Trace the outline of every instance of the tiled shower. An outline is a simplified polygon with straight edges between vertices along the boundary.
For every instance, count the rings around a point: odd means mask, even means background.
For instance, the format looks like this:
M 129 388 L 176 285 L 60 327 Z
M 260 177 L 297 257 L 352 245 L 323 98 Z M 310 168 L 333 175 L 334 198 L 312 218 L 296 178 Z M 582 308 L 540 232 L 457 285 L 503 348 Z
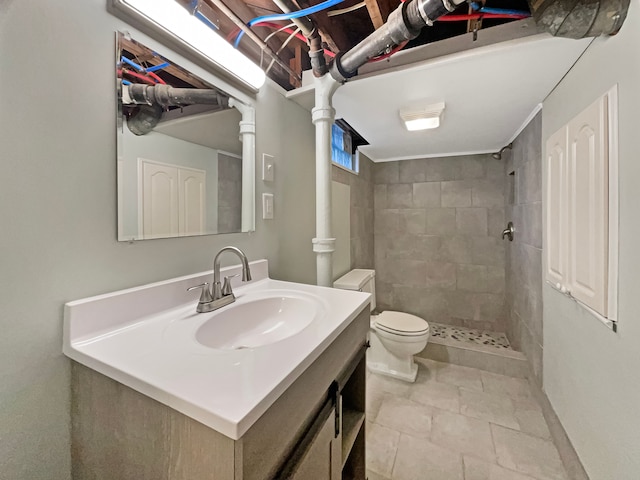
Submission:
M 499 160 L 488 154 L 373 163 L 361 155 L 361 174 L 356 177 L 335 167 L 332 180 L 351 185 L 351 268 L 375 268 L 378 307 L 412 313 L 425 319 L 433 326 L 432 335 L 484 345 L 496 345 L 502 349 L 506 343 L 525 354 L 537 381 L 541 383 L 542 335 L 542 302 L 541 113 L 533 118 Z M 508 221 L 513 221 L 516 231 L 513 243 L 500 237 Z
M 375 263 L 377 275 L 377 294 L 381 308 L 408 312 L 437 323 L 504 332 L 506 324 L 505 291 L 505 246 L 500 236 L 505 224 L 504 205 L 504 164 L 488 155 L 477 155 L 379 163 L 374 167 Z

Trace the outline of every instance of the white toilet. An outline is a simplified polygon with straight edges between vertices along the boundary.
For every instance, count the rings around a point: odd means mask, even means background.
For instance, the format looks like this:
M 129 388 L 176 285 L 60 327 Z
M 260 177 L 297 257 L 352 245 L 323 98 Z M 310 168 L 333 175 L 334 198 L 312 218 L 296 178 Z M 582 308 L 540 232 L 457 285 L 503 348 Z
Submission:
M 380 314 L 371 316 L 370 342 L 371 346 L 367 359 L 367 365 L 370 371 L 414 383 L 418 369 L 412 357 L 426 347 L 429 336 L 429 325 L 425 320 L 414 315 L 393 311 L 385 311 Z M 371 312 L 376 308 L 375 285 L 375 271 L 366 269 L 354 269 L 338 279 L 333 283 L 335 288 L 360 291 L 371 293 Z

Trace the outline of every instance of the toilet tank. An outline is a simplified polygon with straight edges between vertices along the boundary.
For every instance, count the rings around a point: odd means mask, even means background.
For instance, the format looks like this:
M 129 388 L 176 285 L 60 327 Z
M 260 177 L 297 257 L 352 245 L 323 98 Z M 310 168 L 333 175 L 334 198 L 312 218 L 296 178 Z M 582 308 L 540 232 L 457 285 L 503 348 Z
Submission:
M 366 292 L 371 294 L 370 308 L 372 312 L 376 307 L 375 284 L 375 271 L 368 269 L 354 269 L 344 275 L 338 279 L 333 284 L 334 288 Z

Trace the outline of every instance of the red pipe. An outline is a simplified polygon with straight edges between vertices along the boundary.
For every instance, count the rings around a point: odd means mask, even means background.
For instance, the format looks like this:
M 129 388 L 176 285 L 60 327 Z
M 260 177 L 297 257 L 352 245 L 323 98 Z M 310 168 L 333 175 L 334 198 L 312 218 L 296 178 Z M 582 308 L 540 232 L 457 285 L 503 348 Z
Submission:
M 527 18 L 526 16 L 507 14 L 473 13 L 472 14 L 454 15 L 451 14 L 440 17 L 435 21 L 462 21 L 482 19 L 520 19 Z M 369 63 L 385 60 L 404 48 L 408 42 L 404 42 L 385 54 L 370 59 Z M 282 29 L 286 33 L 292 34 L 295 30 L 288 28 L 283 29 L 282 26 L 276 23 L 267 21 L 258 23 L 253 26 L 261 26 L 270 28 L 276 30 Z M 232 41 L 237 35 L 240 30 L 238 27 L 227 36 L 227 41 Z M 324 52 L 329 57 L 335 57 L 335 53 L 325 49 Z M 306 43 L 306 38 L 301 34 L 297 32 L 296 37 Z
M 524 16 L 509 14 L 489 14 L 475 13 L 477 14 L 453 15 L 450 14 L 439 18 L 435 21 L 465 21 L 471 19 L 477 19 L 481 18 L 488 19 L 517 19 L 528 18 Z M 387 53 L 370 59 L 368 63 L 370 63 L 385 60 L 404 48 L 408 42 L 404 42 Z
M 122 77 L 122 75 L 126 75 L 135 78 L 151 85 L 156 85 L 157 82 L 156 82 L 152 79 L 144 75 L 140 74 L 137 73 L 127 69 L 121 69 L 117 71 L 119 77 Z
M 166 85 L 166 82 L 154 72 L 146 72 L 148 76 L 155 80 L 156 82 L 161 84 Z
M 371 63 L 384 60 L 390 57 L 396 53 L 401 50 L 407 45 L 408 41 L 406 41 L 393 48 L 390 52 L 389 52 L 385 54 L 374 57 L 369 60 L 368 63 Z
M 521 15 L 504 14 L 476 13 L 471 14 L 457 15 L 451 15 L 451 14 L 440 17 L 435 21 L 463 21 L 479 19 L 520 19 L 527 18 L 527 16 Z

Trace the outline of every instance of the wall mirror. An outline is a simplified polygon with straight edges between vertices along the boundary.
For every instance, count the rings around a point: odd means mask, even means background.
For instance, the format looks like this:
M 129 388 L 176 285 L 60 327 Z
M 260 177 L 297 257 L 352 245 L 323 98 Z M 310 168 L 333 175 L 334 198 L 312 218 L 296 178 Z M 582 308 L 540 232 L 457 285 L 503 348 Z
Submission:
M 118 239 L 122 241 L 254 231 L 255 113 L 252 106 L 244 103 L 212 84 L 191 73 L 168 58 L 121 33 L 117 33 L 116 71 L 118 107 L 117 117 L 118 169 Z

